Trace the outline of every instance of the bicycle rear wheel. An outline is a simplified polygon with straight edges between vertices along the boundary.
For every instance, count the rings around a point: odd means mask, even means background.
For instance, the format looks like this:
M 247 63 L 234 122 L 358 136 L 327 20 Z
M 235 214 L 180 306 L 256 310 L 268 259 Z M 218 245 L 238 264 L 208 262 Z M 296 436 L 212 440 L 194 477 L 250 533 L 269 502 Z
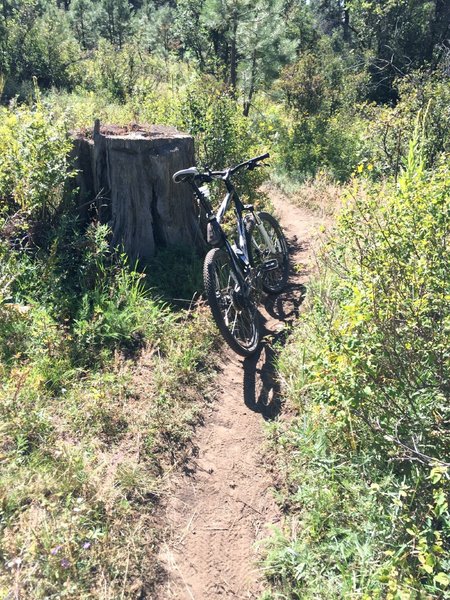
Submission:
M 268 293 L 280 293 L 284 288 L 287 282 L 289 273 L 289 256 L 287 243 L 283 232 L 277 220 L 271 214 L 264 212 L 259 212 L 258 216 L 262 223 L 268 239 L 263 234 L 254 219 L 248 220 L 246 225 L 248 240 L 249 256 L 251 264 L 255 267 L 261 269 L 262 288 Z M 270 265 L 270 262 L 276 260 L 275 266 Z M 266 270 L 263 265 L 267 265 Z
M 213 317 L 223 337 L 229 346 L 237 353 L 243 356 L 249 356 L 255 352 L 258 346 L 260 338 L 260 328 L 257 307 L 253 301 L 239 293 L 233 265 L 230 256 L 225 250 L 216 248 L 209 251 L 204 261 L 204 281 L 206 294 Z

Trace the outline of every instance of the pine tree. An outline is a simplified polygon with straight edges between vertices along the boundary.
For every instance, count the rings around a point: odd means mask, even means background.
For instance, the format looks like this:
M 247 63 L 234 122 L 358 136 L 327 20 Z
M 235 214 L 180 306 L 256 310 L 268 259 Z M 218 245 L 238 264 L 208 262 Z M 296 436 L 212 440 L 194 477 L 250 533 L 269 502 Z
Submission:
M 127 37 L 131 33 L 132 19 L 132 7 L 127 0 L 100 0 L 100 9 L 98 15 L 98 21 L 100 30 L 103 36 L 114 46 L 121 49 Z
M 94 47 L 98 39 L 98 30 L 97 26 L 99 6 L 98 1 L 86 0 L 72 0 L 70 7 L 70 15 L 72 26 L 82 49 L 86 49 Z

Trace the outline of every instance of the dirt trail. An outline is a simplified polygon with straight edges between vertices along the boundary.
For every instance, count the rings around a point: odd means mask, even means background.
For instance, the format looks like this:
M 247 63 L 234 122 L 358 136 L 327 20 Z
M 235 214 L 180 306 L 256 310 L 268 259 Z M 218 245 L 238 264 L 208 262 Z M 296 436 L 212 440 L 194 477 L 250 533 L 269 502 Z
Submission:
M 265 451 L 264 421 L 276 418 L 281 409 L 279 390 L 272 364 L 274 356 L 271 342 L 283 339 L 284 324 L 296 317 L 305 292 L 304 282 L 307 276 L 311 236 L 323 219 L 305 210 L 292 206 L 282 195 L 270 192 L 271 198 L 290 245 L 292 270 L 288 289 L 276 298 L 268 299 L 263 310 L 265 340 L 256 356 L 243 360 L 229 350 L 224 350 L 222 370 L 218 378 L 220 385 L 219 393 L 202 427 L 198 429 L 194 441 L 194 453 L 185 472 L 174 479 L 169 500 L 165 509 L 165 518 L 169 528 L 160 555 L 166 574 L 166 579 L 157 596 L 158 600 L 175 600 L 255 599 L 262 590 L 261 576 L 256 565 L 257 542 L 268 535 L 270 524 L 279 523 L 281 516 L 273 499 L 269 459 Z

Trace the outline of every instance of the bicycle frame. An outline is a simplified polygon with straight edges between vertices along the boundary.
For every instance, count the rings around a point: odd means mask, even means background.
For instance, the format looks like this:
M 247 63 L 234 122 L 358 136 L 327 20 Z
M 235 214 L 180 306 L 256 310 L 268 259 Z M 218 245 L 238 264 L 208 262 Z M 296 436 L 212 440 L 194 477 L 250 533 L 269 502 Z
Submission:
M 231 199 L 234 200 L 236 214 L 237 218 L 238 242 L 237 246 L 244 256 L 240 259 L 246 266 L 250 267 L 249 251 L 247 243 L 247 239 L 243 217 L 243 212 L 246 208 L 252 214 L 256 225 L 260 231 L 263 238 L 272 253 L 276 250 L 262 222 L 259 218 L 257 213 L 254 211 L 253 206 L 247 206 L 243 205 L 232 183 L 228 179 L 226 181 L 228 192 L 223 201 L 216 214 L 216 221 L 220 224 L 226 211 L 228 210 Z M 233 246 L 229 244 L 230 248 L 228 249 L 232 254 L 236 255 Z
M 244 205 L 241 200 L 233 184 L 230 179 L 231 175 L 247 163 L 242 163 L 241 165 L 216 174 L 210 173 L 210 176 L 214 175 L 221 179 L 225 184 L 228 191 L 215 215 L 207 198 L 193 179 L 190 183 L 194 191 L 205 211 L 208 222 L 213 224 L 216 230 L 220 235 L 226 249 L 232 261 L 234 267 L 236 278 L 235 283 L 240 289 L 245 296 L 250 292 L 250 285 L 247 278 L 252 274 L 253 269 L 250 263 L 250 257 L 244 220 L 243 215 L 244 210 L 248 210 L 252 215 L 253 219 L 270 251 L 274 253 L 276 250 L 261 221 L 255 212 L 252 205 Z M 236 244 L 231 244 L 221 226 L 221 223 L 225 214 L 229 208 L 231 201 L 234 201 L 234 207 L 237 219 L 237 225 L 238 239 Z
M 245 277 L 250 274 L 251 270 L 243 212 L 246 209 L 255 215 L 252 207 L 247 207 L 243 205 L 230 179 L 224 178 L 227 189 L 227 193 L 215 215 L 212 211 L 212 208 L 208 200 L 198 186 L 192 181 L 192 186 L 204 209 L 209 222 L 215 220 L 224 238 L 224 245 L 232 261 L 238 280 L 234 282 L 239 286 L 244 294 L 248 293 L 249 287 Z M 233 199 L 237 220 L 238 244 L 231 244 L 221 226 L 223 218 L 229 207 Z

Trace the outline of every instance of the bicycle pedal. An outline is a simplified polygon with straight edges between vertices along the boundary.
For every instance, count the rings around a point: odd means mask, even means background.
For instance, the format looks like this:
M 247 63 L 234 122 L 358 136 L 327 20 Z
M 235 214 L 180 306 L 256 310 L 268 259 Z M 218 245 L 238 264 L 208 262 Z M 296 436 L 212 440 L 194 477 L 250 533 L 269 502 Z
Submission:
M 262 270 L 267 271 L 273 270 L 277 268 L 278 268 L 279 264 L 277 259 L 272 259 L 264 262 L 262 266 Z

